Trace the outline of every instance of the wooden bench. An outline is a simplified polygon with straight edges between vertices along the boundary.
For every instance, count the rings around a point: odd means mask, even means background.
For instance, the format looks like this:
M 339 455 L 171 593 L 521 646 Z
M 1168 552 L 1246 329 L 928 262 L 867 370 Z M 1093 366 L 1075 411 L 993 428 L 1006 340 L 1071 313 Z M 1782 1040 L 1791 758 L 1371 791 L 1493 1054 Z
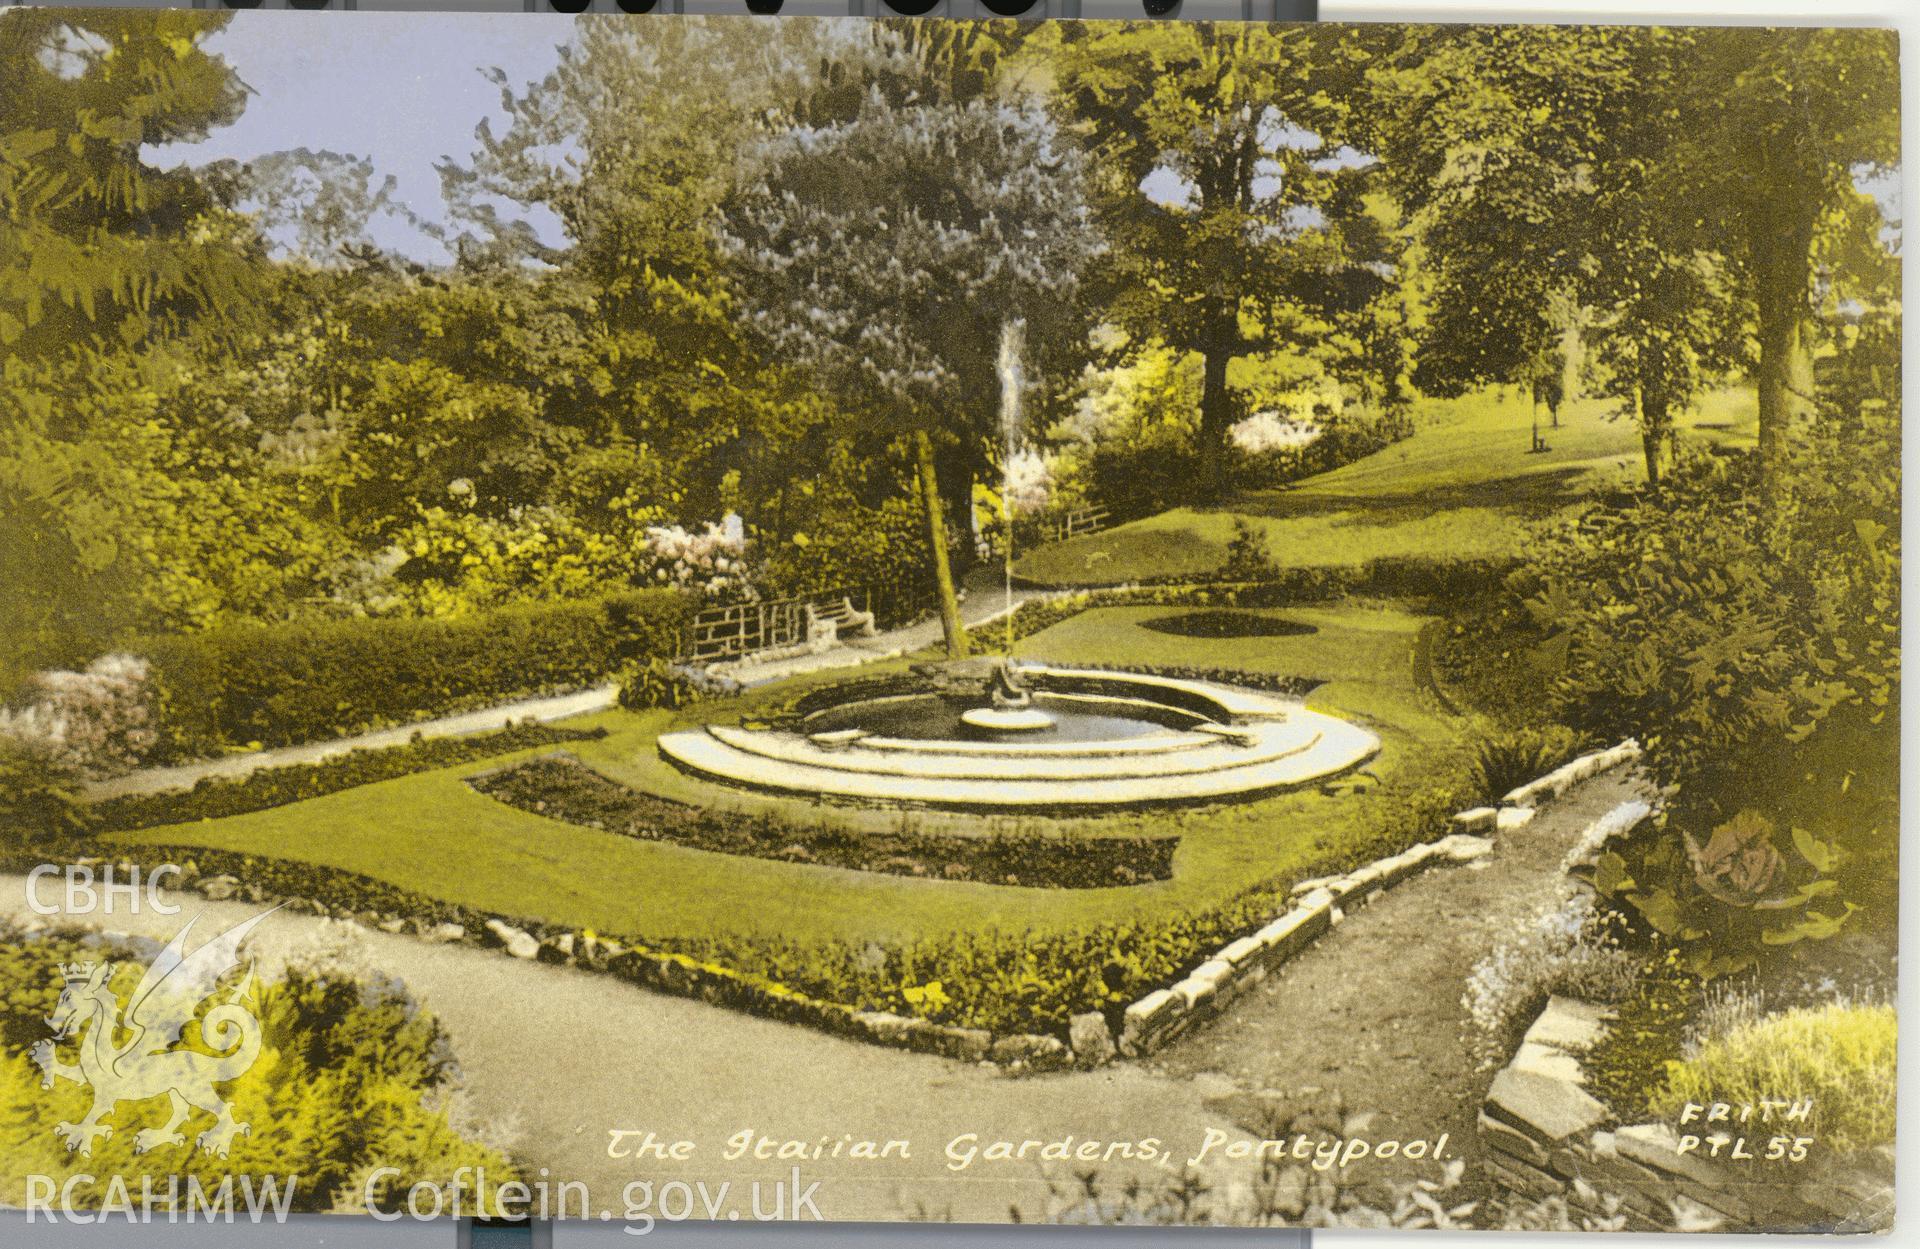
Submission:
M 862 637 L 874 637 L 879 629 L 874 628 L 874 612 L 864 612 L 852 604 L 852 595 L 842 595 L 837 599 L 806 603 L 806 632 L 810 638 L 814 632 L 814 625 L 830 624 L 836 638 L 843 633 L 857 633 Z

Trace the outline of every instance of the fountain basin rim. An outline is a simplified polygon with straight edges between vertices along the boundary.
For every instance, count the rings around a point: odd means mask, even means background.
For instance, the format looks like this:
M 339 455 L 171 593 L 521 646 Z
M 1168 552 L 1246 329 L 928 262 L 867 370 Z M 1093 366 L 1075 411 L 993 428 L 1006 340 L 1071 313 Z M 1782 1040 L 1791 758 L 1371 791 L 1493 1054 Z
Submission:
M 1023 661 L 1012 666 L 1018 678 L 1049 698 L 1071 701 L 1119 703 L 1180 713 L 1195 720 L 1231 725 L 1283 718 L 1302 705 L 1297 698 L 1207 681 L 1120 670 L 1078 668 Z M 854 704 L 882 704 L 927 696 L 929 689 L 902 693 L 889 693 L 850 698 L 809 711 L 807 721 Z
M 856 744 L 862 750 L 941 755 L 1099 757 L 1115 755 L 1158 754 L 1192 749 L 1206 745 L 1212 739 L 1195 731 L 1169 730 L 1164 732 L 1106 742 L 1069 741 L 971 740 L 949 740 L 906 738 L 871 735 L 860 738 Z
M 706 733 L 734 756 L 752 755 L 783 768 L 801 768 L 818 777 L 826 772 L 862 774 L 873 777 L 912 777 L 927 781 L 1060 782 L 1080 786 L 1110 782 L 1184 777 L 1198 772 L 1266 767 L 1313 750 L 1327 734 L 1327 727 L 1309 715 L 1298 722 L 1274 723 L 1250 731 L 1255 740 L 1243 745 L 1205 738 L 1199 751 L 1146 754 L 1084 754 L 1065 760 L 1039 753 L 950 753 L 905 757 L 853 747 L 824 754 L 789 734 L 707 726 Z
M 1273 750 L 1249 754 L 1246 748 L 1211 739 L 1184 770 L 1090 777 L 1071 757 L 1053 757 L 1059 768 L 1035 775 L 1038 757 L 998 759 L 1006 767 L 993 774 L 936 775 L 944 769 L 868 771 L 854 763 L 857 757 L 878 758 L 858 745 L 808 758 L 768 758 L 727 744 L 725 726 L 675 731 L 659 737 L 659 754 L 685 772 L 738 787 L 817 800 L 982 811 L 1081 811 L 1233 800 L 1309 784 L 1358 766 L 1380 750 L 1380 739 L 1359 726 L 1319 712 L 1301 710 L 1296 720 L 1271 720 L 1254 728 L 1257 735 L 1272 738 Z M 970 756 L 987 773 L 990 758 Z M 806 740 L 785 734 L 789 745 Z M 732 731 L 755 737 L 751 730 Z

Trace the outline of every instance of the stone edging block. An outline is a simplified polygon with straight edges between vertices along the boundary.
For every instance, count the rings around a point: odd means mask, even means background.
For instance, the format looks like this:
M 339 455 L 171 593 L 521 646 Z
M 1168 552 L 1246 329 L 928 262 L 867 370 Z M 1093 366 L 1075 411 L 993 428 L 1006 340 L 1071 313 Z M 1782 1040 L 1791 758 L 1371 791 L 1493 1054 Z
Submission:
M 1459 831 L 1372 862 L 1341 875 L 1298 882 L 1292 891 L 1291 908 L 1252 934 L 1241 937 L 1216 951 L 1181 980 L 1143 996 L 1126 1008 L 1116 1046 L 1120 1054 L 1131 1058 L 1150 1054 L 1213 1015 L 1277 967 L 1298 954 L 1349 910 L 1438 862 L 1466 863 L 1491 853 L 1492 845 L 1485 834 L 1514 831 L 1534 818 L 1534 805 L 1514 806 L 1516 794 L 1542 802 L 1582 780 L 1639 757 L 1640 746 L 1630 739 L 1615 747 L 1581 757 L 1510 793 L 1503 808 L 1475 807 L 1456 814 L 1449 823 Z

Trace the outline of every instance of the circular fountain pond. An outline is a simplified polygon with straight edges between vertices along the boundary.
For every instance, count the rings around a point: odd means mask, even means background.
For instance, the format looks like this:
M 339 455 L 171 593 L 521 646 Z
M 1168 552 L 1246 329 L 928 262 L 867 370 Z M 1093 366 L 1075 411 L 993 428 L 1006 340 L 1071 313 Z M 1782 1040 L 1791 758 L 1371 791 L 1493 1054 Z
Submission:
M 886 683 L 856 682 L 808 695 L 795 715 L 767 727 L 713 725 L 661 735 L 661 756 L 691 774 L 745 788 L 847 801 L 993 811 L 1094 809 L 1231 800 L 1295 786 L 1356 767 L 1379 750 L 1379 740 L 1364 729 L 1279 695 L 1230 685 L 1145 674 L 1027 664 L 989 676 L 978 665 Z

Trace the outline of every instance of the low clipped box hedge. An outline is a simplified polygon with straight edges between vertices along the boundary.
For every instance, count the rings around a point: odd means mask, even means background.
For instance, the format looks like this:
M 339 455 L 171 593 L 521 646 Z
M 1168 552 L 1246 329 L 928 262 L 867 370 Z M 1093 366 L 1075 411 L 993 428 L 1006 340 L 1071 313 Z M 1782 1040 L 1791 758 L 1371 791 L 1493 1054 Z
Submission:
M 155 695 L 159 758 L 186 759 L 252 743 L 270 747 L 326 739 L 525 696 L 576 689 L 605 680 L 628 664 L 675 653 L 689 605 L 673 590 L 643 590 L 595 600 L 515 607 L 454 619 L 349 619 L 234 626 L 137 640 L 126 648 L 148 660 Z

